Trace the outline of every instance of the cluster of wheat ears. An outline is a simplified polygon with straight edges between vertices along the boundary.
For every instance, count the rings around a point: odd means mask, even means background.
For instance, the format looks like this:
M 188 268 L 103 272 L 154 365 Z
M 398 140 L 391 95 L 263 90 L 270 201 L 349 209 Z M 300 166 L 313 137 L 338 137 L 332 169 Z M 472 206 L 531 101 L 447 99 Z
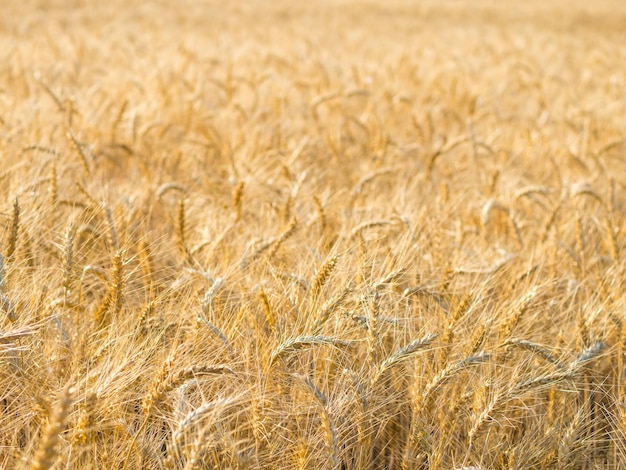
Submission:
M 625 316 L 626 54 L 623 4 L 603 0 L 587 11 L 583 2 L 529 2 L 513 6 L 478 0 L 467 2 L 271 2 L 109 2 L 30 0 L 0 5 L 0 468 L 301 469 L 567 469 L 624 468 L 626 460 Z

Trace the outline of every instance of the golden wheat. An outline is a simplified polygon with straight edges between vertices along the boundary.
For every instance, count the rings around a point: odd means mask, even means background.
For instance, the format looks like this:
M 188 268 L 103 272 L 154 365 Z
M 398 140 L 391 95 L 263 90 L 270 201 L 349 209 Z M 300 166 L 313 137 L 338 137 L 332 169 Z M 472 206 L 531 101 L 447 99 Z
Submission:
M 625 295 L 626 167 L 625 163 L 626 9 L 619 0 L 528 2 L 401 0 L 291 2 L 192 0 L 82 2 L 73 0 L 0 2 L 0 225 L 0 468 L 273 468 L 400 469 L 623 468 L 626 454 Z

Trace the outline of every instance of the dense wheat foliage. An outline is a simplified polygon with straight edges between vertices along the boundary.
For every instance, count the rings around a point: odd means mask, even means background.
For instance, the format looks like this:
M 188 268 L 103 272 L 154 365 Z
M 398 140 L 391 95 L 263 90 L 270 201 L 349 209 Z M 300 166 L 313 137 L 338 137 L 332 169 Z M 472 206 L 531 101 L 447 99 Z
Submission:
M 589 469 L 626 467 L 626 294 L 626 6 L 620 1 L 533 1 L 529 2 L 465 1 L 157 1 L 4 0 L 0 9 L 0 468 L 233 469 Z

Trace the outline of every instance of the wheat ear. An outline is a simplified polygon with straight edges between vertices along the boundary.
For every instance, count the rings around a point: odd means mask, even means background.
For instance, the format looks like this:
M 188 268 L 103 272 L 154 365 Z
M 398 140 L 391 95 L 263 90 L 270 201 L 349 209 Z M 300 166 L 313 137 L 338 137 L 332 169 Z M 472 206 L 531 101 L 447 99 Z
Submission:
M 236 374 L 230 367 L 223 365 L 214 365 L 212 366 L 194 366 L 187 368 L 172 376 L 166 377 L 160 376 L 158 381 L 155 381 L 148 395 L 144 399 L 142 403 L 142 407 L 146 415 L 162 401 L 166 394 L 182 385 L 187 381 L 204 376 L 226 374 Z M 165 367 L 171 368 L 171 363 Z
M 334 256 L 324 263 L 317 274 L 312 287 L 311 293 L 313 299 L 316 299 L 319 294 L 321 290 L 336 267 L 338 256 Z
M 268 256 L 269 258 L 273 257 L 283 243 L 289 238 L 294 235 L 297 229 L 298 225 L 298 219 L 294 218 L 291 222 L 287 229 L 271 244 L 270 249 Z
M 68 130 L 66 136 L 70 142 L 73 148 L 79 156 L 84 171 L 87 176 L 91 178 L 91 172 L 86 154 L 83 150 L 81 145 L 76 138 L 71 130 Z
M 127 99 L 123 101 L 123 102 L 119 109 L 117 114 L 111 126 L 110 135 L 110 141 L 114 144 L 117 140 L 117 131 L 129 103 Z
M 414 356 L 425 348 L 431 345 L 439 335 L 437 334 L 429 334 L 421 338 L 410 343 L 406 346 L 398 350 L 382 362 L 372 378 L 371 383 L 373 385 L 378 381 L 385 371 L 398 364 Z
M 606 232 L 608 236 L 609 247 L 609 251 L 613 260 L 617 263 L 619 262 L 620 252 L 617 239 L 617 234 L 609 217 L 607 215 L 604 220 L 605 220 L 605 224 Z
M 352 285 L 350 284 L 342 290 L 340 294 L 326 303 L 324 305 L 321 309 L 315 320 L 315 322 L 311 330 L 312 334 L 315 335 L 321 333 L 322 328 L 329 318 L 332 313 L 337 310 L 344 301 L 352 289 Z
M 264 309 L 266 323 L 273 331 L 276 327 L 276 315 L 271 305 L 267 295 L 262 288 L 259 293 L 260 298 Z
M 58 456 L 58 446 L 61 434 L 65 429 L 68 416 L 73 403 L 73 397 L 74 389 L 67 386 L 61 393 L 57 404 L 53 414 L 50 418 L 47 426 L 44 432 L 38 449 L 32 460 L 30 467 L 31 470 L 46 470 L 52 468 L 55 463 Z
M 186 254 L 186 221 L 185 206 L 184 199 L 181 198 L 178 203 L 177 220 L 176 231 L 177 241 L 178 247 L 181 253 Z
M 58 200 L 57 177 L 57 171 L 56 164 L 53 160 L 50 165 L 49 189 L 49 198 L 51 205 L 55 206 Z
M 62 285 L 67 296 L 71 290 L 75 275 L 75 269 L 73 264 L 74 252 L 74 242 L 76 231 L 74 227 L 74 223 L 72 221 L 66 229 L 63 256 L 63 268 Z
M 501 330 L 501 341 L 504 342 L 510 338 L 525 312 L 526 312 L 531 302 L 535 297 L 537 293 L 536 289 L 532 289 L 519 301 L 513 312 L 506 321 Z
M 13 205 L 13 211 L 12 215 L 10 228 L 8 236 L 7 244 L 6 259 L 10 262 L 12 261 L 16 251 L 17 247 L 19 233 L 20 223 L 20 208 L 19 203 L 17 198 L 16 198 Z
M 330 337 L 322 336 L 301 335 L 293 338 L 290 338 L 284 341 L 272 352 L 269 364 L 270 366 L 278 359 L 284 355 L 299 351 L 303 348 L 316 345 L 329 345 L 335 347 L 341 347 L 350 346 L 349 342 Z
M 196 409 L 188 413 L 178 424 L 172 435 L 172 445 L 164 464 L 166 468 L 174 468 L 174 460 L 179 454 L 179 450 L 183 439 L 187 430 L 192 426 L 197 423 L 209 413 L 218 411 L 225 408 L 232 406 L 240 402 L 242 395 L 227 399 L 217 399 L 210 402 L 206 402 Z
M 123 306 L 125 281 L 124 276 L 124 252 L 118 249 L 113 256 L 111 278 L 108 290 L 95 314 L 95 317 L 98 328 L 100 329 L 106 326 L 110 318 L 111 314 L 118 314 Z
M 339 469 L 338 444 L 337 435 L 333 421 L 327 408 L 328 402 L 327 396 L 315 385 L 310 377 L 304 376 L 298 376 L 306 385 L 321 405 L 321 422 L 324 435 L 325 444 L 329 451 L 329 457 L 332 464 L 332 469 Z
M 0 294 L 3 294 L 6 290 L 6 275 L 5 268 L 4 257 L 0 252 Z
M 232 198 L 233 202 L 233 206 L 235 213 L 235 221 L 240 221 L 242 217 L 242 203 L 244 188 L 245 185 L 243 181 L 240 181 L 235 188 L 233 192 Z
M 326 228 L 327 224 L 327 220 L 323 205 L 322 204 L 320 200 L 317 196 L 313 196 L 313 200 L 315 205 L 318 217 L 319 222 L 321 227 L 321 231 L 324 232 Z

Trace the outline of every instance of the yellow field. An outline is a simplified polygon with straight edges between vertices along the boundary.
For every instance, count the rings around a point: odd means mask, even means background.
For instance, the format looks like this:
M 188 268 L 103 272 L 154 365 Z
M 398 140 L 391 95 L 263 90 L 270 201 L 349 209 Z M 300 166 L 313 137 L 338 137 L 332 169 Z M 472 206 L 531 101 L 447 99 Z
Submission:
M 626 294 L 626 4 L 622 1 L 347 1 L 157 1 L 3 0 L 0 6 L 0 468 L 189 469 L 543 469 L 626 468 Z

